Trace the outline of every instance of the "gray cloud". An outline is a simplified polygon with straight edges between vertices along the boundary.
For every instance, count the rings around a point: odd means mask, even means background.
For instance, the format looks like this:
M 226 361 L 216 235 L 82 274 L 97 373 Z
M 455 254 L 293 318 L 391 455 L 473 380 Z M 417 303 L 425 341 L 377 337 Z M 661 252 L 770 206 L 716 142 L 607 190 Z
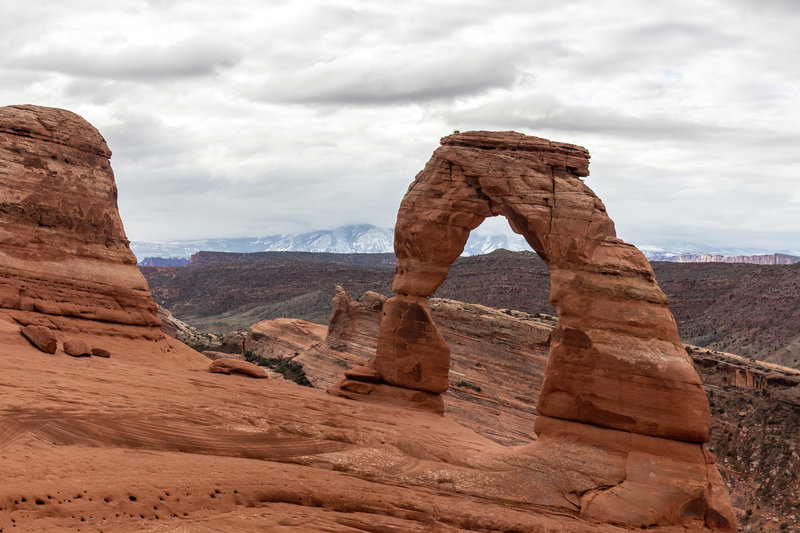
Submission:
M 322 63 L 318 63 L 300 71 L 274 76 L 260 88 L 251 91 L 250 95 L 265 101 L 294 103 L 355 104 L 382 104 L 420 102 L 481 94 L 491 88 L 508 87 L 513 83 L 516 73 L 516 63 L 508 59 L 511 51 L 507 49 L 468 49 L 437 43 L 425 46 L 411 46 L 400 49 L 382 49 L 363 51 Z
M 437 146 L 439 138 L 455 129 L 511 129 L 586 146 L 593 155 L 589 184 L 603 199 L 623 239 L 642 244 L 666 240 L 788 249 L 800 241 L 800 131 L 800 41 L 796 37 L 800 7 L 792 0 L 708 0 L 702 10 L 689 0 L 643 3 L 631 0 L 613 2 L 508 0 L 501 4 L 481 0 L 380 2 L 365 0 L 284 2 L 182 0 L 117 2 L 44 0 L 0 5 L 0 104 L 35 103 L 71 109 L 95 124 L 109 141 L 120 192 L 120 207 L 130 239 L 145 240 L 241 236 L 321 229 L 351 223 L 391 225 L 404 190 Z
M 446 118 L 456 124 L 469 125 L 463 127 L 494 128 L 499 124 L 528 131 L 585 132 L 640 139 L 644 137 L 652 140 L 665 139 L 695 140 L 715 138 L 736 132 L 730 128 L 702 124 L 663 114 L 636 116 L 626 114 L 624 110 L 584 105 L 568 105 L 549 95 L 533 95 L 527 98 L 500 99 L 474 108 L 448 114 Z
M 236 65 L 242 58 L 242 53 L 233 44 L 216 39 L 193 38 L 165 46 L 140 45 L 109 53 L 101 51 L 90 52 L 70 47 L 44 52 L 32 52 L 21 54 L 8 61 L 10 65 L 20 69 L 25 69 L 55 72 L 85 78 L 97 78 L 113 80 L 135 80 L 150 81 L 163 79 L 190 78 L 209 75 Z

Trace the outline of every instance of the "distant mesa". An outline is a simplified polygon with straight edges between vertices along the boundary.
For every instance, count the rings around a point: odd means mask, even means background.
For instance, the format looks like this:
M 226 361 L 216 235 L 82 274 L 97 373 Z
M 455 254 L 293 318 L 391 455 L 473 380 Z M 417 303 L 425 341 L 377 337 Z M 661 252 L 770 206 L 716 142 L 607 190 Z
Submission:
M 771 265 L 788 265 L 795 264 L 800 262 L 800 257 L 792 255 L 779 253 L 769 254 L 741 255 L 714 253 L 683 253 L 653 251 L 645 253 L 650 261 L 662 261 L 686 263 L 721 263 L 744 264 Z
M 382 253 L 393 253 L 393 228 L 384 228 L 366 224 L 339 227 L 331 230 L 317 230 L 305 233 L 277 235 L 263 237 L 189 240 L 162 243 L 150 242 L 132 242 L 131 246 L 139 261 L 139 266 L 184 266 L 195 253 L 208 251 L 239 253 L 275 252 L 280 251 L 347 254 Z M 471 235 L 464 249 L 464 255 L 481 255 L 501 248 L 514 251 L 529 250 L 527 243 L 520 236 L 492 235 L 475 234 Z
M 445 137 L 423 170 L 417 175 L 401 203 L 395 228 L 396 273 L 392 290 L 397 294 L 383 305 L 374 366 L 383 383 L 346 378 L 331 388 L 330 393 L 357 399 L 361 382 L 365 400 L 379 392 L 383 401 L 394 395 L 401 404 L 417 401 L 426 409 L 435 409 L 435 396 L 449 388 L 450 350 L 433 321 L 427 299 L 446 279 L 451 264 L 460 256 L 470 233 L 488 217 L 502 215 L 548 265 L 551 275 L 551 301 L 559 317 L 551 338 L 549 358 L 537 407 L 537 450 L 562 450 L 583 444 L 626 456 L 628 473 L 612 487 L 574 486 L 572 494 L 584 494 L 579 505 L 582 516 L 637 527 L 658 523 L 689 526 L 700 516 L 709 529 L 736 531 L 736 520 L 723 482 L 704 443 L 709 439 L 710 411 L 703 387 L 681 343 L 676 325 L 648 262 L 640 251 L 619 239 L 600 199 L 580 179 L 588 174 L 589 153 L 584 148 L 510 132 L 469 132 Z M 562 456 L 541 467 L 557 476 L 586 468 L 585 457 L 576 463 Z M 680 481 L 663 475 L 676 462 L 683 463 Z M 686 514 L 687 505 L 697 507 L 697 513 Z

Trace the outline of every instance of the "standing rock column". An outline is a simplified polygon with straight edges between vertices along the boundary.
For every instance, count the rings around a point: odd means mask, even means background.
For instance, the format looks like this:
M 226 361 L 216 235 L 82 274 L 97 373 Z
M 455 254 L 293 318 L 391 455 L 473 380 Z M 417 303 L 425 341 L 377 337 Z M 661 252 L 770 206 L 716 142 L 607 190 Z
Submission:
M 436 393 L 445 392 L 448 388 L 448 377 L 450 362 L 450 350 L 445 340 L 434 324 L 430 309 L 426 298 L 421 296 L 395 296 L 385 303 L 379 332 L 375 366 L 384 381 L 397 386 Z

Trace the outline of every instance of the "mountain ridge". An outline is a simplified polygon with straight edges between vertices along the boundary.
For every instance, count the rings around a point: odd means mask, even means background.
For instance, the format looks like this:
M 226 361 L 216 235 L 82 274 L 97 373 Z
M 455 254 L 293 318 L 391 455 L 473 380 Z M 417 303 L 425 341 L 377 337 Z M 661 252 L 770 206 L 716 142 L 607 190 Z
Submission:
M 141 266 L 185 266 L 191 256 L 201 251 L 241 253 L 274 252 L 310 252 L 347 254 L 380 253 L 393 253 L 394 230 L 367 224 L 357 224 L 326 230 L 319 230 L 303 233 L 291 233 L 257 237 L 206 239 L 164 242 L 132 241 L 130 245 Z M 649 261 L 690 262 L 720 262 L 766 264 L 791 264 L 800 262 L 800 251 L 775 251 L 752 249 L 722 249 L 698 244 L 673 244 L 669 245 L 638 245 Z M 514 251 L 533 251 L 521 235 L 474 231 L 470 236 L 465 246 L 463 256 L 483 255 L 499 249 Z

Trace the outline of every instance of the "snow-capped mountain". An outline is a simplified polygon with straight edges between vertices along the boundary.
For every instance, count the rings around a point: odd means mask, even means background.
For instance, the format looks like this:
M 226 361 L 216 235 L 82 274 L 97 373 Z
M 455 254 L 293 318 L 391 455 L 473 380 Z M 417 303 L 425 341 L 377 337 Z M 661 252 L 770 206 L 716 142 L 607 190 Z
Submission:
M 531 251 L 532 249 L 521 235 L 514 234 L 508 235 L 501 234 L 491 235 L 484 235 L 476 233 L 471 233 L 462 255 L 469 256 L 486 254 L 498 249 L 503 249 L 511 251 Z
M 210 239 L 154 243 L 150 242 L 131 242 L 131 249 L 140 261 L 149 257 L 164 257 L 187 258 L 199 251 L 217 251 L 246 253 L 268 251 L 295 251 L 341 253 L 381 253 L 393 251 L 393 229 L 376 227 L 371 225 L 352 225 L 329 230 L 314 231 L 302 234 L 286 234 L 249 238 Z
M 342 253 L 393 253 L 393 229 L 363 224 L 297 234 L 284 234 L 253 238 L 212 239 L 155 243 L 151 242 L 131 242 L 131 248 L 141 263 L 148 264 L 166 264 L 158 261 L 144 261 L 149 258 L 163 258 L 186 259 L 198 251 L 250 252 L 275 251 L 292 251 Z M 768 250 L 742 249 L 724 249 L 694 244 L 645 245 L 637 246 L 650 261 L 706 262 L 713 261 L 738 262 L 755 262 L 763 264 L 772 264 L 797 262 L 795 256 L 800 254 L 782 251 L 778 254 Z M 463 252 L 465 256 L 485 254 L 501 248 L 512 251 L 532 250 L 522 236 L 510 232 L 490 234 L 477 231 L 471 234 Z M 771 259 L 765 256 L 782 254 L 788 256 Z M 169 264 L 180 264 L 178 260 Z
M 322 230 L 299 234 L 284 234 L 253 238 L 210 239 L 166 242 L 131 242 L 131 249 L 141 262 L 148 258 L 187 258 L 199 251 L 255 252 L 270 251 L 296 251 L 338 253 L 393 253 L 394 232 L 392 228 L 382 228 L 370 225 L 352 225 L 329 230 Z M 516 234 L 508 235 L 499 234 L 493 235 L 482 234 L 472 232 L 462 255 L 474 255 L 485 254 L 500 248 L 514 251 L 531 250 L 522 237 Z M 147 264 L 154 264 L 151 260 Z
M 793 252 L 784 250 L 776 252 L 771 250 L 747 248 L 721 248 L 692 244 L 684 244 L 676 245 L 639 245 L 638 247 L 649 261 L 690 262 L 723 262 L 728 263 L 775 264 L 791 264 L 800 262 L 800 252 Z

